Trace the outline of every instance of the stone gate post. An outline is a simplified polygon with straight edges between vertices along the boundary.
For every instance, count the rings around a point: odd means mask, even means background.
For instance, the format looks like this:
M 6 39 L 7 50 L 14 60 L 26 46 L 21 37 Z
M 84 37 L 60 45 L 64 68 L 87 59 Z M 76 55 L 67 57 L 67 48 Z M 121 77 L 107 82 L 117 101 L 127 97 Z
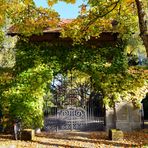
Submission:
M 115 124 L 116 122 L 116 128 L 119 129 L 123 130 L 124 131 L 131 131 L 141 129 L 142 122 L 141 119 L 141 109 L 135 109 L 132 103 L 130 102 L 119 102 L 121 103 L 116 103 L 116 119 Z M 114 112 L 112 108 L 107 108 L 106 111 L 106 128 L 107 132 L 110 128 L 114 128 Z

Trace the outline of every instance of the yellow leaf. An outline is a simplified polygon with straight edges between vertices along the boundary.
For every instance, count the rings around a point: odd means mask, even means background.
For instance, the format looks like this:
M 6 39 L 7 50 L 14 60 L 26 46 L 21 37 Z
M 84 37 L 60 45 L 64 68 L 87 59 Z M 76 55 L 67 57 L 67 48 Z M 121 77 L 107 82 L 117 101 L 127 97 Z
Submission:
M 24 4 L 29 5 L 30 4 L 30 0 L 24 0 Z
M 51 6 L 52 6 L 58 2 L 58 0 L 48 0 L 48 5 Z

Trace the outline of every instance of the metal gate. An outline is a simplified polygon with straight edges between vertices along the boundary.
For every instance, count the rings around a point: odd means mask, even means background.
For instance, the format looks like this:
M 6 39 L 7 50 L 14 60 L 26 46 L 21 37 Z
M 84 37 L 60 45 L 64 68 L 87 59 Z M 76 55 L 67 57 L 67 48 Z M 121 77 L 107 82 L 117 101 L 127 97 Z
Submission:
M 50 131 L 67 130 L 72 130 L 85 131 L 89 131 L 104 130 L 104 117 L 97 117 L 93 115 L 93 111 L 91 110 L 87 110 L 83 108 L 79 107 L 68 107 L 65 109 L 61 109 L 57 110 L 55 109 L 54 108 L 55 112 L 52 116 L 46 116 L 45 118 L 44 125 L 45 131 Z
M 99 92 L 95 92 L 91 87 L 91 82 L 87 81 L 82 83 L 81 81 L 75 82 L 76 78 L 77 80 L 77 75 L 75 76 L 73 75 L 71 70 L 71 74 L 70 79 L 68 78 L 63 78 L 63 75 L 59 74 L 54 79 L 51 87 L 50 90 L 52 94 L 51 98 L 45 97 L 45 106 L 44 111 L 45 115 L 44 124 L 44 129 L 47 131 L 69 130 L 90 131 L 103 130 L 104 128 L 105 122 L 104 118 L 105 114 L 103 102 L 101 93 Z M 48 106 L 48 101 L 49 101 L 52 106 Z
M 83 128 L 83 125 L 84 127 L 87 123 L 87 115 L 86 111 L 82 108 L 68 107 L 70 108 L 59 110 L 57 113 L 57 119 L 61 120 L 62 121 L 59 127 L 59 129 L 66 130 L 77 130 Z

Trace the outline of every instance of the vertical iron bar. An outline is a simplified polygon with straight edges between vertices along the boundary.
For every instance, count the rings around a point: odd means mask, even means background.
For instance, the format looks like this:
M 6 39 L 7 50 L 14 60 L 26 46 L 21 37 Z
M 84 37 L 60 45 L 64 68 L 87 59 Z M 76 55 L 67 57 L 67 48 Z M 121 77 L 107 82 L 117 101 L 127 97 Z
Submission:
M 72 109 L 71 111 L 71 130 L 73 130 L 73 115 L 74 111 Z
M 57 118 L 58 114 L 57 114 L 58 110 L 56 106 L 56 130 L 58 132 L 58 117 Z M 60 124 L 60 123 L 59 123 Z M 60 126 L 60 125 L 59 126 Z
M 72 70 L 70 71 L 71 77 L 71 92 L 70 96 L 71 102 L 71 107 L 72 105 Z

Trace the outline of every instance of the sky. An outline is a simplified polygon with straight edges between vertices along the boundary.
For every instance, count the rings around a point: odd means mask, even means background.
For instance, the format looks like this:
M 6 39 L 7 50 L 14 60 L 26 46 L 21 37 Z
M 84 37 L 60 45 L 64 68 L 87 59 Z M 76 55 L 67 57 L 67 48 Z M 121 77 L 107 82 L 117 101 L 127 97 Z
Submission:
M 83 0 L 77 0 L 76 4 L 67 4 L 63 2 L 59 2 L 58 4 L 54 5 L 54 9 L 59 13 L 61 18 L 76 18 L 78 15 L 78 13 L 80 10 L 79 6 L 82 5 L 83 2 L 84 4 Z M 47 0 L 34 0 L 37 6 L 48 7 Z

